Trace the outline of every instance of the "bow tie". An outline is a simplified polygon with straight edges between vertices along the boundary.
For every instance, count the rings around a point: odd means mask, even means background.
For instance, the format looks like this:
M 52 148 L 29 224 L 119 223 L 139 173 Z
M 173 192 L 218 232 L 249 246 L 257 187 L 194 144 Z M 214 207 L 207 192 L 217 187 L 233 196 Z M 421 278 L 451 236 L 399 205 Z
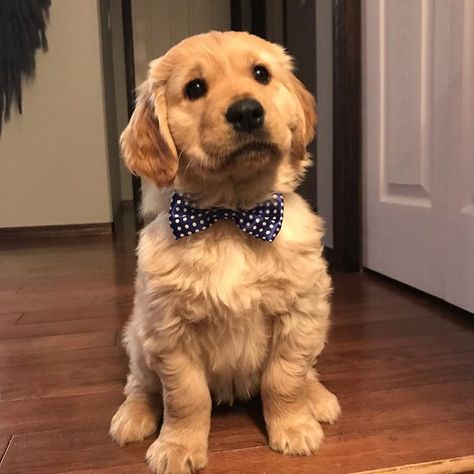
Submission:
M 244 232 L 254 237 L 268 242 L 272 242 L 280 231 L 283 219 L 283 215 L 284 203 L 282 194 L 278 193 L 273 194 L 271 199 L 258 204 L 256 207 L 246 210 L 241 209 L 235 210 L 223 208 L 218 208 L 202 209 L 195 207 L 188 197 L 174 192 L 172 197 L 169 212 L 169 221 L 174 235 L 177 240 L 183 237 L 191 235 L 202 231 L 211 226 L 219 220 L 231 220 Z

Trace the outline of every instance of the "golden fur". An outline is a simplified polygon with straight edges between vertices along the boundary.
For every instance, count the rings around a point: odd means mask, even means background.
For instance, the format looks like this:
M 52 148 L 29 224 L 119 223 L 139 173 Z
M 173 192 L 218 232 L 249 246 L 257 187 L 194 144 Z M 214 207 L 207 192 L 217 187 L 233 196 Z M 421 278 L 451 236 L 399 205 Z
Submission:
M 314 100 L 292 73 L 292 62 L 282 48 L 246 33 L 213 32 L 184 40 L 159 59 L 151 62 L 148 80 L 141 86 L 135 113 L 121 139 L 123 156 L 130 169 L 160 187 L 144 192 L 144 211 L 155 218 L 140 234 L 134 310 L 126 330 L 125 341 L 131 364 L 125 392 L 127 398 L 112 420 L 111 434 L 119 444 L 143 439 L 155 433 L 163 409 L 163 423 L 159 436 L 146 453 L 150 468 L 157 473 L 189 473 L 203 467 L 207 461 L 207 440 L 210 426 L 211 396 L 218 402 L 232 403 L 235 398 L 249 398 L 260 389 L 270 447 L 283 453 L 310 454 L 318 448 L 323 436 L 319 421 L 334 422 L 340 411 L 336 397 L 321 386 L 313 366 L 325 343 L 329 324 L 331 284 L 321 246 L 322 222 L 295 191 L 309 161 L 305 147 L 313 137 L 316 118 Z M 250 207 L 268 198 L 274 191 L 284 193 L 285 215 L 281 232 L 273 243 L 267 243 L 245 234 L 231 222 L 221 221 L 200 233 L 175 241 L 169 225 L 167 211 L 173 190 L 191 194 L 199 206 Z M 265 109 L 265 126 L 254 133 L 236 134 L 225 120 L 225 111 L 234 100 L 249 97 L 257 99 Z M 186 84 L 196 78 L 204 78 L 209 86 L 206 96 L 190 101 L 182 94 Z M 266 85 L 256 82 L 251 71 L 256 64 L 268 67 L 272 81 Z

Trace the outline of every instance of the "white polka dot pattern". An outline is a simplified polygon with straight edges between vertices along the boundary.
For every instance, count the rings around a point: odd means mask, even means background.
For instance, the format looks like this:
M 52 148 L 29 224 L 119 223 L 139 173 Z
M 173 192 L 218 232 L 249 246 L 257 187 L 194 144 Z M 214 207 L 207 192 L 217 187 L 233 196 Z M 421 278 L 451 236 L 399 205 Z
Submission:
M 279 232 L 283 221 L 284 201 L 281 193 L 274 193 L 271 199 L 259 204 L 255 207 L 247 210 L 241 209 L 236 210 L 221 208 L 200 209 L 194 206 L 188 197 L 174 192 L 171 200 L 169 212 L 169 222 L 174 235 L 176 239 L 191 235 L 209 227 L 219 220 L 231 220 L 244 232 L 254 237 L 262 240 L 266 242 L 271 242 L 275 239 Z M 188 224 L 191 220 L 192 226 Z M 180 205 L 184 202 L 184 206 Z

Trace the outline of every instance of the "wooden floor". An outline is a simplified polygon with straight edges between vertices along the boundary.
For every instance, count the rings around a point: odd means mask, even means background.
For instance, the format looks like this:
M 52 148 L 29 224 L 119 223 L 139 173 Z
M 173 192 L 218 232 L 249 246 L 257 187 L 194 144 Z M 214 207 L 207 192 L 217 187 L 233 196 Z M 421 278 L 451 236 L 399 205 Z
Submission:
M 342 417 L 335 426 L 325 427 L 327 437 L 319 453 L 311 457 L 285 457 L 268 450 L 259 402 L 213 409 L 209 463 L 204 473 L 319 473 L 328 474 L 351 473 L 419 463 L 429 464 L 407 467 L 400 472 L 468 472 L 474 465 L 474 435 L 474 319 L 469 315 L 372 274 L 335 275 L 333 327 L 328 345 L 318 365 L 322 381 L 338 395 L 343 409 Z M 131 307 L 135 261 L 132 241 L 88 237 L 79 239 L 20 241 L 0 244 L 0 468 L 2 474 L 25 473 L 95 473 L 124 474 L 147 473 L 143 456 L 151 440 L 122 448 L 116 447 L 108 437 L 109 420 L 122 400 L 122 390 L 126 373 L 126 360 L 120 345 L 120 332 Z

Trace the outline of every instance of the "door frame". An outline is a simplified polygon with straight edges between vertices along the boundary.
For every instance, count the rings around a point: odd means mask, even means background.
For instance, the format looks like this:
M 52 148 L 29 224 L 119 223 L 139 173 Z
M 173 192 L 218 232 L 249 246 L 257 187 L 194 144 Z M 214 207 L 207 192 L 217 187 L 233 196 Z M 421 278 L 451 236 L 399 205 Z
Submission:
M 333 202 L 334 246 L 327 254 L 334 269 L 349 272 L 360 271 L 362 256 L 362 205 L 361 190 L 362 168 L 361 73 L 361 0 L 332 0 L 333 40 L 333 127 L 334 131 L 333 154 Z M 122 0 L 127 95 L 128 111 L 130 117 L 135 107 L 135 78 L 132 11 L 131 0 Z M 135 218 L 138 228 L 143 224 L 139 212 L 141 197 L 141 183 L 139 177 L 133 176 L 133 196 L 135 211 Z M 258 29 L 257 33 L 262 34 L 262 26 L 265 22 L 264 0 L 251 2 L 253 15 L 260 17 L 251 24 Z M 231 0 L 231 25 L 234 30 L 242 29 L 242 9 L 241 0 Z M 287 18 L 283 10 L 283 22 Z
M 128 118 L 130 119 L 135 108 L 136 94 L 135 62 L 134 55 L 133 27 L 132 10 L 132 0 L 122 0 L 122 14 L 124 45 L 124 52 L 126 83 L 127 102 Z M 143 220 L 140 212 L 141 204 L 141 179 L 136 175 L 132 173 L 132 182 L 133 200 L 135 223 L 136 231 L 143 227 Z
M 333 196 L 333 207 L 334 243 L 332 249 L 326 248 L 326 255 L 335 271 L 356 272 L 361 270 L 362 254 L 362 205 L 361 182 L 362 155 L 361 147 L 362 137 L 361 104 L 361 0 L 332 0 L 333 42 Z M 242 0 L 231 0 L 231 24 L 233 29 L 242 30 Z M 264 1 L 252 1 L 252 17 L 257 13 L 265 16 L 265 10 L 261 8 Z M 286 39 L 286 0 L 283 0 L 283 32 Z M 254 24 L 265 25 L 265 18 L 260 17 L 258 22 L 252 18 L 252 30 Z M 263 36 L 260 31 L 250 31 Z
M 333 224 L 334 246 L 332 254 L 332 263 L 335 269 L 348 272 L 358 272 L 362 267 L 362 129 L 361 104 L 362 87 L 361 78 L 361 0 L 333 0 L 333 136 Z

